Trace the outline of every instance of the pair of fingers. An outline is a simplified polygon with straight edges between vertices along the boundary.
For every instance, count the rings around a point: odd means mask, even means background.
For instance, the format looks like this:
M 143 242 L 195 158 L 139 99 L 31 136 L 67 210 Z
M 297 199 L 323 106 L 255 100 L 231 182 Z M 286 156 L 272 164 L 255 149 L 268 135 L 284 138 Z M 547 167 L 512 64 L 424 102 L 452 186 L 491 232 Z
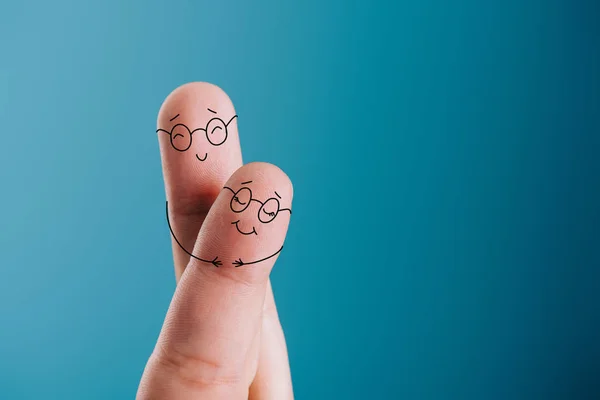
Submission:
M 278 317 L 269 278 L 270 271 L 282 248 L 291 214 L 292 186 L 287 176 L 278 167 L 265 163 L 251 163 L 243 166 L 237 127 L 237 117 L 231 101 L 221 89 L 211 84 L 195 82 L 179 87 L 166 98 L 159 112 L 157 127 L 167 199 L 166 214 L 171 232 L 177 286 L 155 349 L 146 366 L 138 391 L 138 399 L 222 399 L 284 400 L 293 398 L 287 352 L 283 333 Z

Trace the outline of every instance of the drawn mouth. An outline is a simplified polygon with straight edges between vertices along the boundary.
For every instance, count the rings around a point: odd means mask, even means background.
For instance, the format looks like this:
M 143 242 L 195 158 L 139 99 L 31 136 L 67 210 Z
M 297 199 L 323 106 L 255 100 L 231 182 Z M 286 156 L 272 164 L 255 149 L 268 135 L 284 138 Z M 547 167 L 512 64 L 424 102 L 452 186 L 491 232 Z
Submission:
M 207 154 L 206 152 L 204 158 L 201 158 L 197 155 L 199 154 L 196 154 L 196 158 L 200 161 L 202 162 L 206 160 L 207 158 Z
M 235 226 L 238 231 L 239 232 L 244 235 L 249 235 L 253 234 L 257 235 L 256 231 L 255 231 L 254 227 L 253 227 L 251 232 L 244 232 L 239 228 L 238 223 L 241 221 L 239 220 L 238 220 L 231 223 L 235 225 Z

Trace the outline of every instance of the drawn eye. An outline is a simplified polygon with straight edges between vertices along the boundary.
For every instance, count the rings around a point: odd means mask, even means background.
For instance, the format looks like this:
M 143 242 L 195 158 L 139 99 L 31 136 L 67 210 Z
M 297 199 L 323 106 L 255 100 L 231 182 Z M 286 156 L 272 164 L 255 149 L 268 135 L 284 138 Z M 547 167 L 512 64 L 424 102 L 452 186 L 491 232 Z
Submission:
M 236 202 L 241 205 L 245 205 L 246 203 L 241 202 L 237 196 L 235 196 L 234 195 L 233 200 Z
M 192 135 L 189 129 L 185 125 L 181 124 L 177 124 L 172 128 L 170 136 L 170 140 L 173 147 L 177 150 L 181 152 L 185 151 L 191 147 L 192 141 Z
M 279 200 L 275 198 L 269 198 L 260 208 L 258 218 L 263 223 L 269 223 L 274 220 L 278 213 L 280 208 Z M 277 211 L 271 212 L 267 211 L 266 208 L 270 209 L 274 209 Z
M 219 146 L 225 142 L 227 138 L 227 128 L 224 122 L 219 118 L 212 118 L 208 123 L 206 128 L 206 132 L 207 138 L 210 143 L 215 146 Z
M 233 212 L 239 213 L 245 210 L 248 206 L 252 198 L 252 193 L 249 188 L 243 187 L 234 194 L 230 202 L 230 207 Z

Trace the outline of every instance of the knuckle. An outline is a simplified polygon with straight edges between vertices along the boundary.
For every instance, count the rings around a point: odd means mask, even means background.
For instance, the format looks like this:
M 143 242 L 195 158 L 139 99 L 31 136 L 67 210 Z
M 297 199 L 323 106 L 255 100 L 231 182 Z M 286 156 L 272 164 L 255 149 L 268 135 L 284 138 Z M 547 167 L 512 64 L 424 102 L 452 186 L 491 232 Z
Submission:
M 159 365 L 168 370 L 185 385 L 197 389 L 209 389 L 215 387 L 228 387 L 235 388 L 241 386 L 244 382 L 242 369 L 226 365 L 219 361 L 202 356 L 192 355 L 177 349 L 173 346 L 167 347 L 160 342 L 156 347 L 152 356 Z

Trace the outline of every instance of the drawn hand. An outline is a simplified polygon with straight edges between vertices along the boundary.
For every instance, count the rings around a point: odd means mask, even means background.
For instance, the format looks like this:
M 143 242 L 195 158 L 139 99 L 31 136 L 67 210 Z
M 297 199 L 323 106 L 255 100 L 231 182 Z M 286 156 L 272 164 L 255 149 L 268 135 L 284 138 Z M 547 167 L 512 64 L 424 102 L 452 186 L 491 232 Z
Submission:
M 168 96 L 159 113 L 157 134 L 160 145 L 170 227 L 177 238 L 172 241 L 177 286 L 156 346 L 146 365 L 137 393 L 137 399 L 170 399 L 293 400 L 293 393 L 285 340 L 278 316 L 269 279 L 269 275 L 278 255 L 270 256 L 282 246 L 287 230 L 288 213 L 265 226 L 260 241 L 255 234 L 242 236 L 232 224 L 230 202 L 233 194 L 221 188 L 253 180 L 252 189 L 258 198 L 266 199 L 274 196 L 272 184 L 289 208 L 293 191 L 288 178 L 278 167 L 263 163 L 242 164 L 235 112 L 227 95 L 215 86 L 203 82 L 183 85 Z M 247 209 L 256 218 L 261 205 L 254 201 Z M 241 230 L 252 229 L 245 215 L 239 225 Z M 189 127 L 193 140 L 185 136 L 188 132 L 181 126 L 173 129 L 175 122 Z M 226 134 L 223 123 L 209 121 L 217 117 L 228 123 Z M 270 202 L 263 209 L 269 212 L 276 210 Z M 248 262 L 262 261 L 251 265 L 245 264 L 241 257 Z M 195 131 L 199 127 L 207 127 L 207 131 Z M 174 137 L 181 130 L 182 137 Z
M 244 265 L 244 264 L 240 257 L 239 259 L 235 260 L 232 264 L 236 267 L 240 267 Z

